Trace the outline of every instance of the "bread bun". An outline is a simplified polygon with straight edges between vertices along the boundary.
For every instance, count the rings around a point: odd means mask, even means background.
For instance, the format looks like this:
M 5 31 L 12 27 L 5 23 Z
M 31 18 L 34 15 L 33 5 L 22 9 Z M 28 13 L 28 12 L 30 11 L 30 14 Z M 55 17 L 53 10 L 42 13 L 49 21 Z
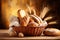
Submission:
M 55 36 L 60 36 L 60 30 L 55 28 L 49 28 L 45 29 L 43 33 L 44 35 Z
M 28 27 L 38 27 L 38 23 L 34 22 L 30 22 L 28 25 Z
M 24 37 L 24 34 L 23 33 L 19 33 L 18 36 L 20 37 Z

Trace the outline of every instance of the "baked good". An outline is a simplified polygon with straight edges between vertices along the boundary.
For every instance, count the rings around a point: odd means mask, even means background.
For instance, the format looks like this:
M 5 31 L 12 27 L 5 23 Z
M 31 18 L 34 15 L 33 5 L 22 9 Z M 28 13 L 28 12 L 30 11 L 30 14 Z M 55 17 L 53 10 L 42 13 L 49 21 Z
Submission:
M 19 33 L 18 36 L 20 37 L 24 37 L 24 34 L 23 33 Z
M 60 36 L 60 30 L 55 28 L 49 28 L 45 29 L 43 33 L 44 35 L 55 36 Z
M 25 11 L 20 9 L 19 9 L 17 14 L 18 14 L 19 19 L 20 19 L 27 15 Z
M 28 27 L 38 27 L 39 24 L 35 22 L 30 22 L 28 25 Z
M 23 10 L 18 10 L 18 15 L 20 22 L 21 26 L 27 26 L 29 22 L 30 18 L 27 13 Z
M 40 24 L 40 20 L 38 19 L 39 18 L 34 15 L 30 15 L 30 16 L 33 20 L 39 24 Z
M 21 27 L 22 26 L 27 26 L 30 20 L 30 17 L 28 16 L 26 16 L 20 20 Z

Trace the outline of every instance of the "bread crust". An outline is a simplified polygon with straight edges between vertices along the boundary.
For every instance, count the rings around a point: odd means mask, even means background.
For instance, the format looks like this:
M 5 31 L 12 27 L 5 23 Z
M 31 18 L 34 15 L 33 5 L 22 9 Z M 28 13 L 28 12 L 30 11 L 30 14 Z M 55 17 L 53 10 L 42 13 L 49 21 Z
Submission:
M 22 26 L 27 26 L 30 20 L 30 17 L 28 16 L 26 16 L 20 20 L 21 27 Z
M 43 35 L 54 36 L 60 36 L 60 30 L 55 28 L 48 28 L 46 29 L 45 29 L 43 33 L 45 34 Z

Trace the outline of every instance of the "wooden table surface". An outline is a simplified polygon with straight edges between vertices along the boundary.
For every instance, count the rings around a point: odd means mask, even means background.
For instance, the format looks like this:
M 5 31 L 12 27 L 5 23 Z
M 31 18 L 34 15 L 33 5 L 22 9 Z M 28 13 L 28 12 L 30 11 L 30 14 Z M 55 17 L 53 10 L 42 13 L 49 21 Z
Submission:
M 0 30 L 0 40 L 48 40 L 46 39 L 51 40 L 55 40 L 60 39 L 60 36 L 38 36 L 26 37 L 21 38 L 19 37 L 10 37 L 8 34 L 8 29 L 3 29 L 5 30 Z

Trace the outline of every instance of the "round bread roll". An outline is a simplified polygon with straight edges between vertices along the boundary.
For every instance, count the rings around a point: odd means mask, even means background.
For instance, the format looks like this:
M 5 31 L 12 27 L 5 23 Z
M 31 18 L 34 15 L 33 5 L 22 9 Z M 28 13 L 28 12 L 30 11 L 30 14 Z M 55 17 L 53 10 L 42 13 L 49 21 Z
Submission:
M 38 23 L 34 22 L 30 22 L 28 25 L 28 27 L 38 27 Z
M 44 35 L 53 36 L 60 36 L 60 30 L 55 28 L 49 28 L 45 29 L 43 33 Z
M 23 33 L 19 33 L 18 36 L 20 37 L 24 37 L 24 34 Z

